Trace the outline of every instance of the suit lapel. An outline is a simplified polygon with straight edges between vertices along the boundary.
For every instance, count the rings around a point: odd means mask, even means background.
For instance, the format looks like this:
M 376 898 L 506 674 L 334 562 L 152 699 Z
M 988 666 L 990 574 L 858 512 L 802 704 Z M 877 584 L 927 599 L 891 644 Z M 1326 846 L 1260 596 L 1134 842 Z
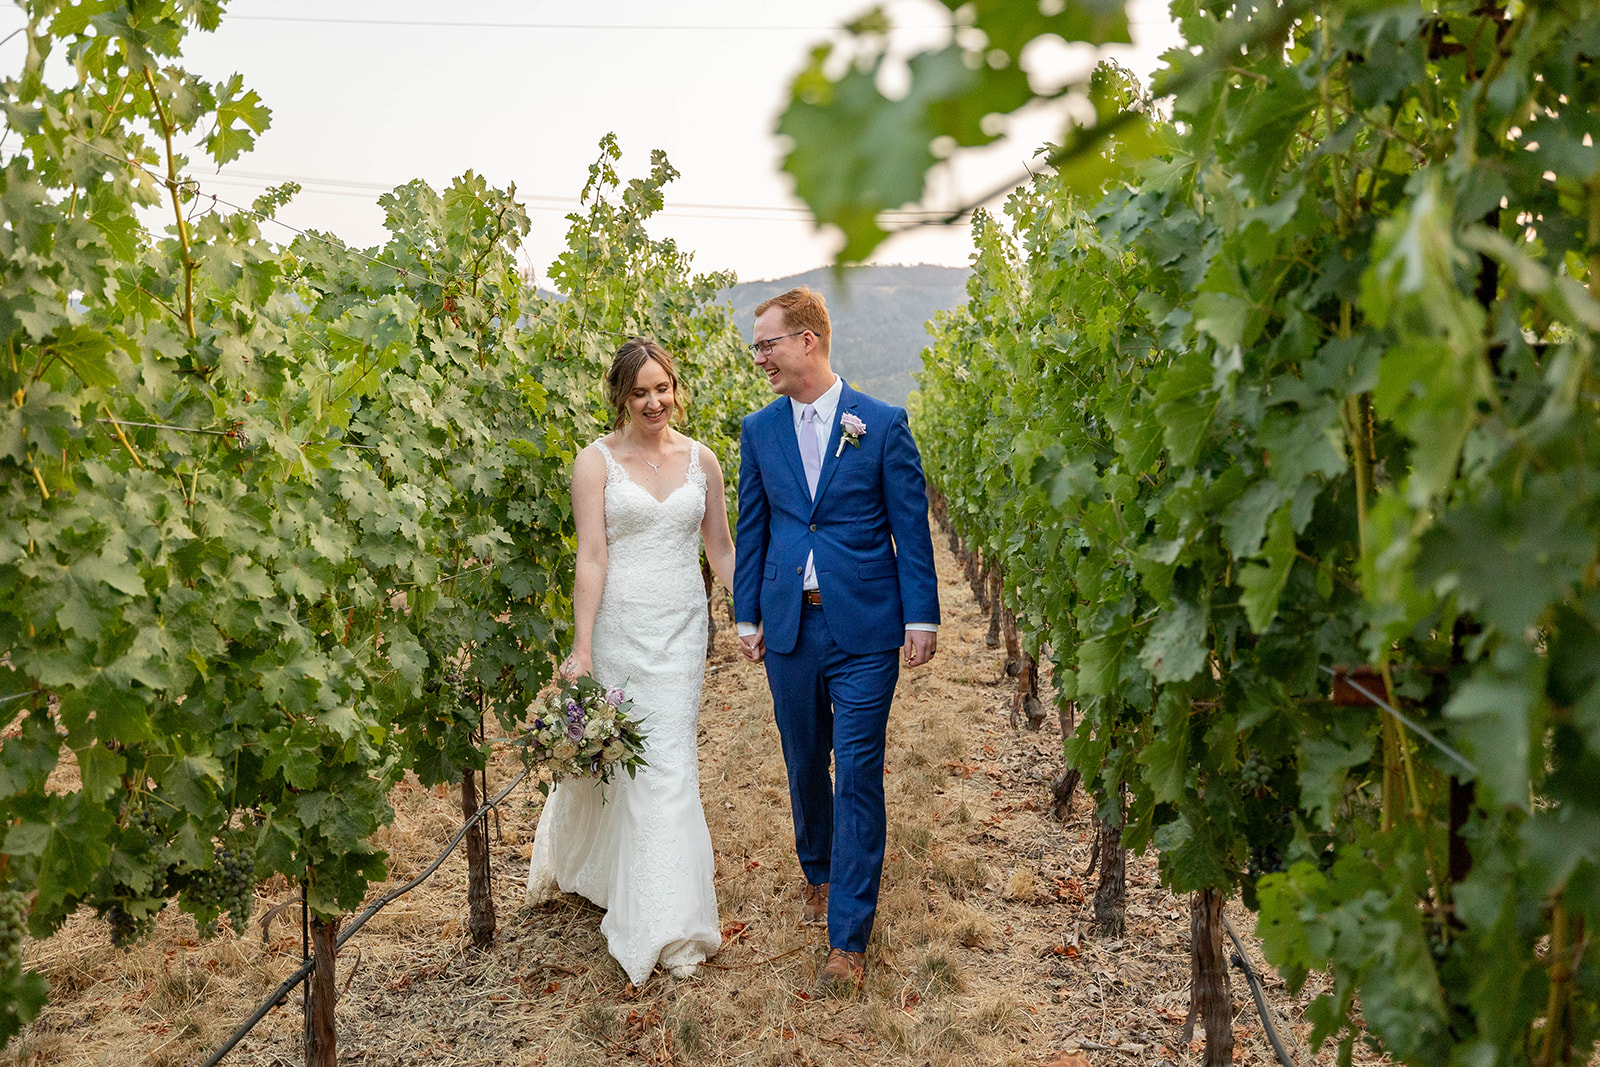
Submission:
M 839 446 L 841 417 L 846 412 L 855 412 L 858 394 L 844 383 L 828 435 L 824 439 L 823 463 L 819 478 L 817 490 L 812 505 L 813 516 L 835 472 L 843 459 L 843 452 L 852 450 L 847 444 L 842 451 Z
M 788 397 L 780 397 L 772 408 L 771 431 L 776 438 L 776 445 L 797 485 L 802 500 L 806 498 L 808 492 L 802 459 L 800 455 L 797 435 L 795 431 L 792 405 Z

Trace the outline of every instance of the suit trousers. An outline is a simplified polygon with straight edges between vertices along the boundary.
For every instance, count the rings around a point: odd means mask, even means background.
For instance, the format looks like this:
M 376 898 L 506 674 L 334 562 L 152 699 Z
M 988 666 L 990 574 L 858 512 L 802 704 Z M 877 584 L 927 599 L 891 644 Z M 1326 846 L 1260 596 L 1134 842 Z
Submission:
M 825 605 L 803 606 L 797 645 L 789 654 L 766 653 L 765 660 L 789 781 L 797 854 L 805 876 L 812 884 L 829 883 L 828 926 L 830 946 L 860 953 L 866 949 L 876 911 L 886 838 L 884 767 L 887 719 L 899 671 L 899 649 L 853 655 L 837 647 L 824 615 Z M 833 781 L 829 780 L 830 753 L 834 764 Z

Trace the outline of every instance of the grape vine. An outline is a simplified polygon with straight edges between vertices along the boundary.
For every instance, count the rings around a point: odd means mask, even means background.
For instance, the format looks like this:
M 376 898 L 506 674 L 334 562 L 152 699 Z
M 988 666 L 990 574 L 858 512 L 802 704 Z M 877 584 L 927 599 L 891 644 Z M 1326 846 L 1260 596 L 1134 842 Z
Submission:
M 335 923 L 387 869 L 372 834 L 392 817 L 386 794 L 407 771 L 429 784 L 456 781 L 486 760 L 485 713 L 513 725 L 569 640 L 572 532 L 566 488 L 572 456 L 598 433 L 600 369 L 622 332 L 651 332 L 682 354 L 690 384 L 705 384 L 688 429 L 732 461 L 738 411 L 758 390 L 726 310 L 712 305 L 729 276 L 692 274 L 688 257 L 644 229 L 675 174 L 663 156 L 624 191 L 614 169 L 621 150 L 607 137 L 553 277 L 573 298 L 546 300 L 518 273 L 518 246 L 530 223 L 513 195 L 469 171 L 441 191 L 414 181 L 381 197 L 389 238 L 379 249 L 353 250 L 328 234 L 303 234 L 284 247 L 263 236 L 295 187 L 271 190 L 248 211 L 215 210 L 183 174 L 236 159 L 271 121 L 266 105 L 235 78 L 209 83 L 179 66 L 185 34 L 215 29 L 226 5 L 218 0 L 27 0 L 23 70 L 0 83 L 7 135 L 0 164 L 0 676 L 9 695 L 0 765 L 0 893 L 26 893 L 26 929 L 42 939 L 81 906 L 104 916 L 118 945 L 142 937 L 171 900 L 212 933 L 224 913 L 242 931 L 259 880 L 278 874 L 303 887 L 316 924 Z M 39 1009 L 44 985 L 20 965 L 0 973 L 0 1043 Z
M 1128 78 L 1103 66 L 1087 89 L 1109 130 L 1090 161 L 1017 190 L 1000 217 L 980 217 L 969 305 L 939 322 L 913 413 L 931 479 L 961 535 L 1004 566 L 1007 602 L 1054 658 L 1058 694 L 1083 716 L 1066 749 L 1110 817 L 1127 787 L 1126 844 L 1159 847 L 1163 880 L 1177 892 L 1244 892 L 1271 960 L 1297 989 L 1315 968 L 1333 979 L 1309 1013 L 1316 1041 L 1369 1042 L 1406 1064 L 1586 1063 L 1600 1033 L 1600 965 L 1589 945 L 1600 918 L 1600 794 L 1591 787 L 1600 752 L 1600 560 L 1600 386 L 1595 367 L 1600 259 L 1600 10 L 1594 5 L 1173 5 L 1191 49 L 1171 55 L 1169 119 Z M 1370 698 L 1341 692 L 1359 673 Z

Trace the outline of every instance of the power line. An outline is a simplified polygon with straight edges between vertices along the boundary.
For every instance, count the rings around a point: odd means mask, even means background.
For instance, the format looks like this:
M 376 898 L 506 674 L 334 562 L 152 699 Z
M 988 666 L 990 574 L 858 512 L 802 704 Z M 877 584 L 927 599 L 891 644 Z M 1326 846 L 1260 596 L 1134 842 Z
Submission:
M 672 31 L 707 32 L 826 32 L 837 30 L 839 26 L 724 25 L 552 23 L 506 22 L 469 22 L 441 20 L 369 19 L 309 16 L 267 16 L 234 14 L 227 16 L 226 21 L 249 21 L 266 22 L 465 29 L 502 29 L 653 32 Z M 903 27 L 909 29 L 938 27 Z
M 371 195 L 392 192 L 395 186 L 376 182 L 242 171 L 227 171 L 203 176 L 204 180 L 249 188 L 262 188 L 264 183 L 297 182 L 303 191 L 319 195 L 332 195 L 371 200 Z M 802 206 L 671 202 L 657 214 L 664 217 L 737 221 L 806 222 L 813 218 L 809 209 Z M 584 209 L 585 202 L 576 197 L 519 193 L 515 197 L 527 210 L 566 213 Z M 879 217 L 886 222 L 903 223 L 927 219 L 943 219 L 949 216 L 948 210 L 905 208 L 884 210 Z
M 333 249 L 394 270 L 405 277 L 415 273 L 437 284 L 443 284 L 443 280 L 425 268 L 415 272 L 327 238 L 320 234 L 297 227 L 255 209 L 220 198 L 215 193 L 202 193 L 199 181 L 185 174 L 180 184 L 190 186 L 197 201 L 208 196 L 214 207 L 219 204 L 250 215 L 261 221 L 277 225 L 308 239 L 317 241 Z M 109 151 L 74 134 L 68 134 L 67 138 L 109 159 L 141 172 L 160 185 L 167 186 L 167 179 L 138 161 Z M 158 238 L 146 228 L 139 225 L 140 230 L 153 240 Z M 454 279 L 458 275 L 446 275 L 445 279 Z
M 469 22 L 442 20 L 376 19 L 315 16 L 281 16 L 228 14 L 224 22 L 243 21 L 418 28 L 551 30 L 643 32 L 771 32 L 828 33 L 844 29 L 839 25 L 801 25 L 655 24 L 545 23 L 490 21 Z M 952 28 L 950 23 L 926 24 L 893 23 L 894 31 L 948 30 Z M 1128 27 L 1169 26 L 1171 21 L 1157 18 L 1139 19 L 1129 18 Z

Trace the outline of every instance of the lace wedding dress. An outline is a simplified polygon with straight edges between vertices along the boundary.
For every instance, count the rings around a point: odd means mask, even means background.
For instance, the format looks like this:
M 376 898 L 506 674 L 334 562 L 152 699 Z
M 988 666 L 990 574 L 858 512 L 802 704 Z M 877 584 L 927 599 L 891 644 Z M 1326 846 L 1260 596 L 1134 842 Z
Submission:
M 605 685 L 624 687 L 646 732 L 646 764 L 632 780 L 624 772 L 603 788 L 591 781 L 568 779 L 552 790 L 538 821 L 526 894 L 530 904 L 548 900 L 559 890 L 581 894 L 607 911 L 601 925 L 611 953 L 635 985 L 642 985 L 657 964 L 677 974 L 687 973 L 721 948 L 711 843 L 700 798 L 696 737 L 707 640 L 707 610 L 699 562 L 699 533 L 705 505 L 706 479 L 695 442 L 684 484 L 659 502 L 617 463 L 603 442 L 596 442 L 607 466 L 604 503 L 608 558 L 606 576 L 592 638 L 592 675 Z

